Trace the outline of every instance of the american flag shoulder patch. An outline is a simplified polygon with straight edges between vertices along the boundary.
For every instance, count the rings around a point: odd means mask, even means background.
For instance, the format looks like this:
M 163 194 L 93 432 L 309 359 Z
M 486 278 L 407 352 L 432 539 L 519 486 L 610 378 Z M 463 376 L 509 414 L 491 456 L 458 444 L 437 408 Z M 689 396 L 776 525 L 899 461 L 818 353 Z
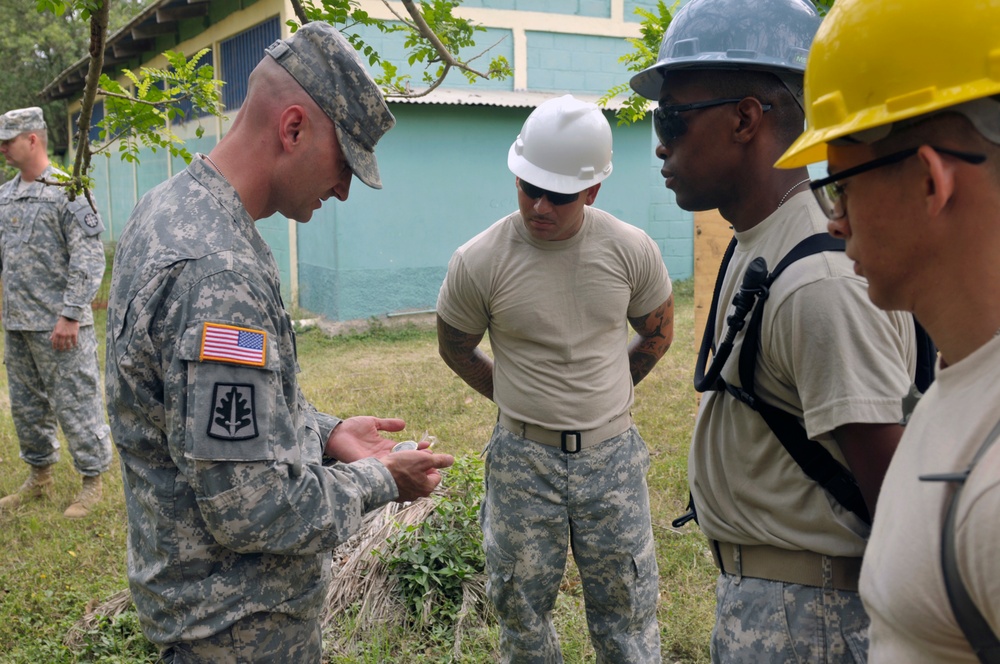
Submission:
M 199 359 L 203 361 L 209 360 L 253 366 L 264 366 L 266 359 L 266 331 L 207 322 L 203 326 L 202 338 Z

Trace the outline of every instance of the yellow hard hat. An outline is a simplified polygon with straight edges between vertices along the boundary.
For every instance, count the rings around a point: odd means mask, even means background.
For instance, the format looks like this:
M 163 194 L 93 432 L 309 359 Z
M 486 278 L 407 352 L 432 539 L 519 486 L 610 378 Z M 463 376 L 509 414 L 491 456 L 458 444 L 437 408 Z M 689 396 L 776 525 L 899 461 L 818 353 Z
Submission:
M 937 0 L 838 0 L 819 28 L 810 50 L 805 73 L 806 130 L 775 164 L 780 168 L 794 168 L 826 159 L 827 142 L 866 130 L 937 111 L 978 98 L 1000 94 L 1000 0 L 965 0 L 946 7 Z

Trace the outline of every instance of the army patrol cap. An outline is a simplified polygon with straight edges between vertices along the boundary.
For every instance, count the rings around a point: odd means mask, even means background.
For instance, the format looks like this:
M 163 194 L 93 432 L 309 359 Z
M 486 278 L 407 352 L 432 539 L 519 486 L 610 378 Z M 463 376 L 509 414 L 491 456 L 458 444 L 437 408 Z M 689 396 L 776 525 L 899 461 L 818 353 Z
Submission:
M 0 141 L 12 139 L 24 132 L 46 130 L 46 125 L 41 107 L 30 107 L 28 108 L 11 110 L 0 117 Z
M 395 119 L 389 110 L 380 90 L 363 66 L 355 48 L 331 25 L 321 22 L 311 22 L 301 27 L 288 40 L 279 40 L 266 49 L 266 53 L 288 71 L 334 123 L 338 139 L 345 157 L 355 175 L 370 188 L 381 189 L 382 185 L 374 150 L 377 142 L 395 123 Z

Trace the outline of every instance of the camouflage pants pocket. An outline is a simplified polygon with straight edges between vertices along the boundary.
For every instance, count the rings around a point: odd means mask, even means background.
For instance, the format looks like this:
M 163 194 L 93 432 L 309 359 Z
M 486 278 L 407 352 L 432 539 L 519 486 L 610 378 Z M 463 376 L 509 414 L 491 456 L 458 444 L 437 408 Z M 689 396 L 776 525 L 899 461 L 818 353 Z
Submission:
M 485 542 L 487 582 L 486 593 L 496 610 L 500 625 L 500 639 L 501 663 L 506 664 L 560 664 L 563 660 L 551 615 L 558 590 L 558 577 L 554 582 L 545 574 L 537 578 L 531 574 L 531 570 L 519 569 L 515 557 L 502 549 L 486 534 Z
M 849 653 L 857 664 L 865 664 L 867 660 L 869 642 L 868 637 L 868 631 L 867 628 L 860 632 L 845 633 L 845 639 Z
M 510 628 L 516 630 L 523 629 L 522 613 L 525 602 L 521 599 L 513 582 L 513 578 L 516 562 L 513 556 L 509 555 L 497 546 L 495 542 L 487 542 L 484 547 L 485 551 L 487 579 L 486 593 L 495 607 L 502 622 Z
M 734 575 L 722 574 L 718 577 L 716 622 L 712 632 L 711 647 L 712 661 L 720 663 L 797 662 L 823 664 L 858 664 L 866 661 L 868 620 L 857 593 L 744 577 L 738 581 Z

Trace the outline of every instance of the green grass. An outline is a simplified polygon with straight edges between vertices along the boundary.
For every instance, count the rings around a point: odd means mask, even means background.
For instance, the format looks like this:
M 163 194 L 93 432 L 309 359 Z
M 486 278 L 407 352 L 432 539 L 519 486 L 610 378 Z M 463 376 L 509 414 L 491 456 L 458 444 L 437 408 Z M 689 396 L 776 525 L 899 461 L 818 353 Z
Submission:
M 66 452 L 56 468 L 56 502 L 24 504 L 15 514 L 0 516 L 0 662 L 7 664 L 141 661 L 143 643 L 128 642 L 132 626 L 127 619 L 92 635 L 87 655 L 63 647 L 64 635 L 91 603 L 100 603 L 126 586 L 125 551 L 126 519 L 118 463 L 105 477 L 105 500 L 88 520 L 68 522 L 61 515 L 80 485 Z M 330 339 L 314 328 L 300 333 L 298 340 L 303 390 L 321 410 L 343 416 L 367 414 L 404 418 L 408 429 L 392 436 L 399 440 L 419 437 L 426 431 L 438 438 L 436 449 L 458 455 L 478 455 L 490 435 L 496 416 L 495 407 L 458 379 L 437 356 L 435 331 L 411 327 L 388 329 L 376 326 L 368 332 Z M 692 283 L 677 283 L 674 346 L 636 390 L 635 419 L 650 448 L 652 463 L 649 480 L 660 575 L 659 617 L 665 662 L 699 663 L 708 661 L 708 640 L 714 608 L 714 569 L 703 537 L 693 524 L 678 532 L 671 528 L 670 520 L 684 511 L 687 500 L 686 457 L 697 404 L 690 380 L 694 359 Z M 443 634 L 416 637 L 413 631 L 394 624 L 370 634 L 349 653 L 331 654 L 329 662 L 450 662 L 451 645 Z M 554 615 L 567 663 L 595 661 L 588 639 L 578 573 L 569 565 Z M 0 374 L 0 496 L 18 488 L 28 471 L 18 457 L 4 374 Z M 498 635 L 495 626 L 463 639 L 460 662 L 494 662 Z M 95 311 L 103 359 L 104 311 Z M 350 628 L 353 617 L 343 616 L 343 627 Z

